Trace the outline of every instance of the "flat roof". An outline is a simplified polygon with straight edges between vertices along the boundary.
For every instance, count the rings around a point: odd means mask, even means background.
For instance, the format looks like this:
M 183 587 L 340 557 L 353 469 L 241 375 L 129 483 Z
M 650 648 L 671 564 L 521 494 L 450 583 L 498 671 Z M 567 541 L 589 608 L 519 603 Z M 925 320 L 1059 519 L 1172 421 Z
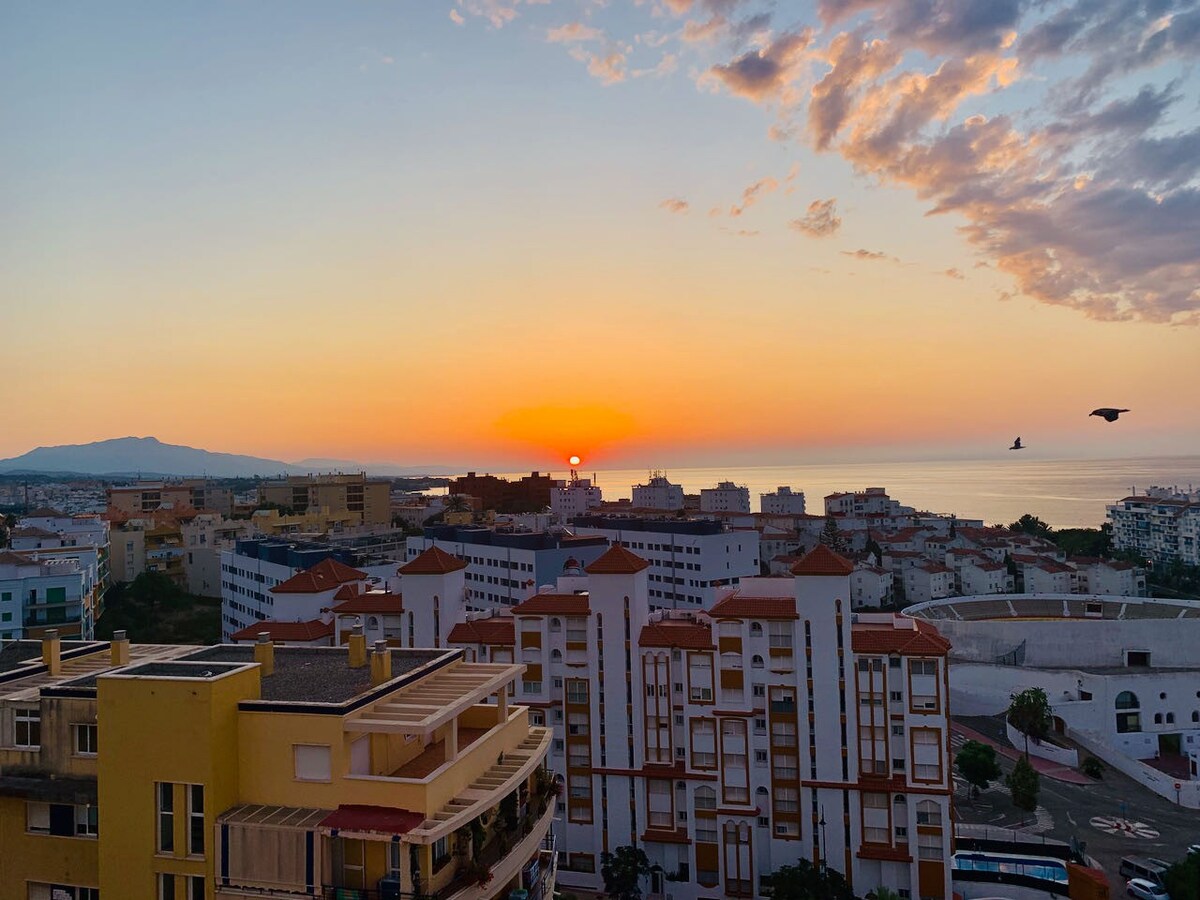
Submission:
M 265 701 L 300 702 L 339 704 L 344 703 L 371 689 L 370 666 L 349 668 L 347 647 L 296 647 L 276 646 L 274 652 L 274 672 L 262 679 L 261 699 Z M 254 662 L 254 645 L 217 645 L 186 655 L 186 661 L 242 664 Z M 392 648 L 391 653 L 392 675 L 395 679 L 444 656 L 448 650 L 400 650 Z

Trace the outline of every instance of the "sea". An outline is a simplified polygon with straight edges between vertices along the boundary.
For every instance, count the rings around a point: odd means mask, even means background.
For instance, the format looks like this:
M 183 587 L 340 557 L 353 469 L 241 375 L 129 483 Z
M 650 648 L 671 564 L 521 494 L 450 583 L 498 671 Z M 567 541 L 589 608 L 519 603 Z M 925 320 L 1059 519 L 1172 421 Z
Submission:
M 725 480 L 750 488 L 752 510 L 758 510 L 758 494 L 774 491 L 777 486 L 787 485 L 806 494 L 808 513 L 823 514 L 823 498 L 830 493 L 884 487 L 892 498 L 919 510 L 985 520 L 985 524 L 1007 524 L 1030 512 L 1056 528 L 1096 528 L 1105 522 L 1105 506 L 1151 486 L 1176 486 L 1183 490 L 1200 490 L 1200 455 L 1093 460 L 1034 460 L 1016 459 L 953 461 L 860 462 L 780 466 L 742 466 L 665 469 L 664 474 L 690 494 Z M 630 497 L 632 485 L 645 482 L 650 475 L 646 469 L 580 470 L 581 477 L 595 477 L 606 501 Z M 507 477 L 520 477 L 521 473 L 508 473 Z

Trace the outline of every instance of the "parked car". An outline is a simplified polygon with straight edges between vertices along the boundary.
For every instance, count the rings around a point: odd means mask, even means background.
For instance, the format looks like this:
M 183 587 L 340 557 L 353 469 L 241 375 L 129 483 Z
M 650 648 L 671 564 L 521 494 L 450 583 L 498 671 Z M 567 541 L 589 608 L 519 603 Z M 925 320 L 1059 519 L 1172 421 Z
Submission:
M 1146 879 L 1134 878 L 1127 882 L 1127 893 L 1132 897 L 1138 898 L 1138 900 L 1170 900 L 1169 895 L 1163 887 Z

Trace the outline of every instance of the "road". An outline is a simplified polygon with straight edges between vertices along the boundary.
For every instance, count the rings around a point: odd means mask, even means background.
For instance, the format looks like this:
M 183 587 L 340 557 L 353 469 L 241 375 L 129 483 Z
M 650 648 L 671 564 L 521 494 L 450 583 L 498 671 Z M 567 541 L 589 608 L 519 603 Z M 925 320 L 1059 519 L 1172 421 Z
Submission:
M 964 786 L 956 776 L 958 787 L 955 798 L 956 817 L 961 821 L 1023 830 L 1064 841 L 1075 838 L 1086 844 L 1086 852 L 1100 863 L 1108 875 L 1114 897 L 1124 894 L 1124 878 L 1117 873 L 1121 857 L 1127 855 L 1149 856 L 1173 862 L 1183 859 L 1189 844 L 1200 842 L 1200 813 L 1174 805 L 1121 773 L 1106 768 L 1102 781 L 1089 785 L 1075 785 L 1043 777 L 1040 782 L 1039 809 L 1035 816 L 1015 808 L 1002 781 L 993 785 L 974 802 L 968 798 Z M 1125 820 L 1142 826 L 1110 833 L 1103 829 L 1105 819 Z M 979 719 L 970 719 L 967 724 L 991 736 L 993 729 L 980 726 Z M 1014 763 L 998 755 L 1005 777 L 1011 772 Z M 965 740 L 955 734 L 952 741 L 956 752 Z

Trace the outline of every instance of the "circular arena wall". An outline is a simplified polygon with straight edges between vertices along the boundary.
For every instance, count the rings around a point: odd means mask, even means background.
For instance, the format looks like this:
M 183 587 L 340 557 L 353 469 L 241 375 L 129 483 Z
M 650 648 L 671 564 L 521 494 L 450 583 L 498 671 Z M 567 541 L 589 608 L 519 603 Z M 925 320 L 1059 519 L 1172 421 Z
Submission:
M 1120 667 L 1148 664 L 1153 667 L 1195 667 L 1200 643 L 1200 603 L 1190 601 L 1096 595 L 1056 594 L 1008 594 L 944 598 L 910 606 L 903 614 L 930 622 L 952 643 L 952 660 L 1037 667 Z

